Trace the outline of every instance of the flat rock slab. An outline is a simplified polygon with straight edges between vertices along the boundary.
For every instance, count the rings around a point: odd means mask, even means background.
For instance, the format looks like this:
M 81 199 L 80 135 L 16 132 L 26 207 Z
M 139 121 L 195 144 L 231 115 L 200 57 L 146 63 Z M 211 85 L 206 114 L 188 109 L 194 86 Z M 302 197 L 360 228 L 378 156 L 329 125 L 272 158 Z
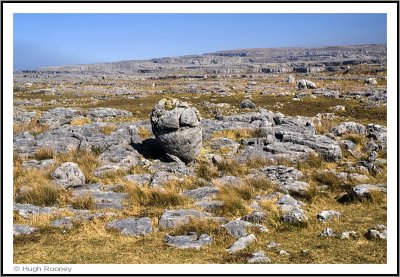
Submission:
M 225 221 L 225 218 L 218 217 L 214 217 L 209 213 L 196 210 L 192 209 L 183 209 L 179 210 L 173 210 L 165 211 L 164 213 L 160 218 L 159 222 L 159 226 L 166 229 L 171 228 L 175 228 L 179 226 L 187 223 L 192 219 L 206 219 L 215 220 L 221 222 L 221 221 Z
M 55 220 L 50 223 L 50 226 L 63 229 L 72 229 L 74 225 L 73 222 L 73 218 L 71 217 L 65 217 L 63 218 L 62 218 Z
M 26 204 L 14 203 L 13 208 L 13 210 L 23 217 L 27 218 L 33 215 L 44 214 L 50 214 L 55 212 L 57 208 L 53 207 L 41 207 L 30 204 Z
M 349 195 L 352 199 L 356 199 L 361 200 L 368 197 L 369 196 L 371 192 L 376 191 L 385 192 L 386 194 L 386 186 L 382 184 L 383 185 L 360 184 L 362 185 L 358 185 L 351 190 L 349 194 Z
M 184 191 L 183 194 L 184 195 L 192 198 L 197 200 L 201 200 L 209 198 L 217 194 L 219 190 L 215 187 L 201 187 L 196 189 Z
M 227 252 L 232 254 L 244 249 L 252 243 L 256 241 L 256 237 L 252 234 L 248 235 L 249 236 L 239 238 L 230 248 L 226 250 Z
M 341 213 L 333 210 L 325 210 L 327 211 L 323 211 L 318 214 L 317 217 L 318 220 L 324 222 L 328 221 L 329 219 L 338 218 L 341 216 Z
M 37 228 L 26 225 L 14 224 L 13 227 L 13 235 L 17 236 L 20 235 L 27 235 L 31 234 L 36 231 L 37 231 Z
M 271 262 L 270 258 L 265 255 L 264 251 L 259 251 L 254 253 L 253 253 L 251 258 L 248 259 L 248 263 L 252 263 L 250 264 L 257 263 L 269 263 Z
M 166 235 L 165 240 L 167 243 L 167 245 L 182 249 L 199 249 L 212 243 L 212 237 L 207 234 L 201 234 L 199 237 L 198 235 L 194 233 L 190 233 L 189 235 L 175 236 Z
M 83 196 L 87 195 L 93 198 L 96 208 L 101 209 L 111 208 L 112 209 L 122 209 L 125 207 L 124 202 L 128 197 L 127 193 L 116 192 L 110 191 L 95 190 L 83 189 L 76 189 L 72 192 L 74 196 Z
M 31 169 L 38 169 L 42 170 L 47 168 L 55 164 L 55 161 L 52 159 L 47 159 L 43 160 L 32 160 L 24 161 L 22 164 L 23 167 Z
M 223 229 L 224 227 L 230 235 L 236 238 L 246 237 L 248 234 L 247 229 L 253 225 L 252 223 L 242 220 L 234 220 L 222 225 Z
M 146 217 L 142 218 L 131 218 L 125 219 L 115 220 L 111 222 L 106 225 L 106 229 L 111 229 L 118 230 L 121 234 L 131 236 L 140 236 L 153 233 L 152 232 L 152 226 L 151 219 Z

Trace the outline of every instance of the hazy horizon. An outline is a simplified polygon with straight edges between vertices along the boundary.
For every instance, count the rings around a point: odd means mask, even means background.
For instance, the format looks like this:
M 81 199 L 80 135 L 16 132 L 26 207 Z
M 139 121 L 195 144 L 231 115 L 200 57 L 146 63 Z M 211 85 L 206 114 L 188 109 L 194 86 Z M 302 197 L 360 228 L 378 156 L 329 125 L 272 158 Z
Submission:
M 225 50 L 251 48 L 275 48 L 340 46 L 374 44 L 386 44 L 387 33 L 386 28 L 386 14 L 14 14 L 14 71 L 36 69 L 44 67 L 111 62 L 130 60 L 145 60 L 154 58 L 173 57 L 188 55 L 198 55 Z

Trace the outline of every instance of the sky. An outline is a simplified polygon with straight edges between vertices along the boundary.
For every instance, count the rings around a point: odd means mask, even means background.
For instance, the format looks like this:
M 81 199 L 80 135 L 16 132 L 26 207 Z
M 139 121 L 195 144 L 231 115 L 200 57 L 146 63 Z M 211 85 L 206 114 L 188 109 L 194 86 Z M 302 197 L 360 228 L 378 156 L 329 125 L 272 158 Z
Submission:
M 14 14 L 14 70 L 33 69 L 50 66 L 133 60 L 206 53 L 215 51 L 244 48 L 295 47 L 307 47 L 385 43 L 387 38 L 386 23 L 386 14 Z

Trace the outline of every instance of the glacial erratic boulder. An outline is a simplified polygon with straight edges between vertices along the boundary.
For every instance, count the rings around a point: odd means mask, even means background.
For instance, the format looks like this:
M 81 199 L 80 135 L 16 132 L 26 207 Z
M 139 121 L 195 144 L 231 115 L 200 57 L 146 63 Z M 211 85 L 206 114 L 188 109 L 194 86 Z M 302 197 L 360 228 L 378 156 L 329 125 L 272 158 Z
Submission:
M 256 106 L 251 100 L 247 99 L 246 99 L 242 101 L 240 105 L 240 108 L 243 109 L 255 109 L 256 107 Z
M 154 107 L 150 117 L 152 126 L 152 130 L 155 136 L 165 151 L 170 156 L 174 156 L 186 163 L 193 161 L 200 151 L 202 144 L 202 139 L 201 116 L 197 109 L 185 102 L 182 102 L 176 99 L 162 99 Z

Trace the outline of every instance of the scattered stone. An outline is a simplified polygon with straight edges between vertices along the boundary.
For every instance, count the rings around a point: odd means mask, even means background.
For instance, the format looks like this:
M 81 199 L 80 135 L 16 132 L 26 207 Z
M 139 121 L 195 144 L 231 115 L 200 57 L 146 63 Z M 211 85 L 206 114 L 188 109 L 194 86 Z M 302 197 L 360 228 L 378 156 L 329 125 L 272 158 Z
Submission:
M 202 234 L 199 236 L 195 233 L 190 233 L 187 235 L 176 236 L 166 235 L 165 240 L 167 243 L 167 245 L 182 249 L 197 249 L 197 250 L 208 245 L 212 243 L 212 237 L 207 234 Z
M 279 247 L 280 247 L 281 244 L 277 243 L 273 241 L 271 241 L 267 244 L 267 248 L 269 249 L 273 249 Z
M 185 163 L 192 162 L 200 151 L 202 143 L 202 137 L 201 118 L 198 110 L 186 103 L 175 99 L 161 99 L 155 106 L 151 114 L 151 118 L 152 130 L 155 136 L 165 151 L 169 154 L 177 157 Z
M 204 212 L 200 212 L 202 211 L 187 209 L 189 210 L 180 209 L 182 210 L 171 210 L 164 212 L 159 221 L 159 226 L 166 229 L 171 228 L 175 228 L 190 221 L 190 219 L 201 219 L 206 218 L 211 216 L 211 214 Z
M 336 235 L 332 229 L 328 228 L 327 228 L 323 230 L 320 235 L 322 237 L 335 237 Z
M 256 241 L 256 237 L 252 234 L 248 235 L 249 236 L 239 238 L 230 248 L 226 250 L 229 253 L 235 253 L 246 248 L 247 246 Z
M 240 105 L 240 108 L 243 109 L 255 109 L 256 107 L 256 106 L 251 100 L 247 99 L 246 99 L 242 101 Z
M 352 189 L 349 193 L 351 199 L 355 199 L 360 200 L 367 198 L 370 194 L 370 193 L 374 191 L 378 191 L 386 193 L 386 186 L 382 184 L 378 185 L 364 184 L 360 184 L 362 185 L 358 185 Z
M 283 250 L 280 250 L 278 253 L 279 255 L 284 256 L 289 256 L 290 255 L 287 251 Z
M 14 224 L 13 227 L 13 235 L 17 236 L 20 235 L 27 235 L 31 234 L 36 231 L 37 231 L 37 228 L 26 225 Z
M 80 169 L 77 163 L 67 162 L 65 163 L 64 163 L 59 167 L 52 173 L 52 177 L 55 183 L 60 186 L 66 188 L 72 187 L 81 186 L 85 184 L 85 177 L 83 173 Z
M 33 169 L 38 169 L 42 170 L 47 168 L 55 164 L 55 161 L 52 159 L 47 159 L 43 160 L 28 160 L 23 162 L 22 165 L 23 167 Z
M 296 81 L 295 77 L 293 75 L 289 75 L 287 79 L 286 80 L 287 83 L 295 83 Z
M 210 186 L 208 187 L 201 187 L 196 189 L 184 191 L 183 194 L 184 195 L 198 200 L 201 199 L 207 199 L 217 194 L 219 190 L 219 189 L 215 187 Z
M 128 111 L 124 110 L 117 109 L 111 108 L 95 108 L 93 109 L 89 109 L 87 113 L 87 116 L 92 119 L 90 120 L 96 121 L 113 118 L 123 117 L 127 117 L 132 116 L 132 113 Z
M 333 210 L 326 210 L 328 211 L 323 211 L 317 215 L 317 219 L 320 221 L 324 222 L 328 221 L 328 220 L 333 218 L 337 218 L 341 217 L 341 213 Z
M 251 213 L 241 218 L 242 220 L 254 223 L 259 223 L 263 222 L 266 218 L 266 213 L 265 213 L 261 211 L 252 211 Z
M 49 214 L 55 212 L 55 207 L 41 207 L 30 204 L 24 204 L 14 203 L 13 208 L 13 210 L 23 217 L 27 218 L 33 215 L 42 214 Z
M 72 229 L 74 224 L 73 225 L 73 221 L 71 217 L 63 217 L 65 218 L 58 219 L 50 223 L 50 226 L 58 228 L 67 229 Z
M 270 263 L 271 261 L 269 257 L 265 256 L 265 255 L 264 251 L 259 251 L 254 253 L 253 253 L 251 258 L 248 259 L 248 263 L 254 264 L 255 263 Z
M 380 224 L 379 224 L 372 228 L 368 229 L 366 236 L 367 239 L 381 239 L 386 240 L 387 238 L 387 232 L 386 225 Z
M 317 88 L 316 84 L 308 80 L 302 79 L 298 82 L 298 88 L 301 89 L 315 89 Z
M 239 238 L 244 237 L 248 235 L 247 230 L 247 228 L 251 227 L 253 224 L 249 222 L 241 220 L 233 220 L 221 226 L 226 229 L 230 235 L 236 238 Z
M 342 232 L 340 236 L 340 239 L 345 239 L 356 238 L 356 234 L 357 235 L 355 231 L 344 231 L 346 232 Z
M 340 136 L 344 134 L 354 134 L 365 135 L 366 133 L 366 127 L 363 125 L 358 123 L 352 122 L 345 122 L 341 123 L 337 126 L 333 128 L 332 128 L 331 132 L 336 136 Z
M 120 231 L 121 234 L 131 236 L 140 236 L 153 233 L 152 232 L 152 226 L 151 219 L 147 217 L 142 217 L 144 218 L 131 218 L 125 219 L 115 220 L 107 224 L 106 227 L 108 229 L 114 229 Z
M 61 107 L 57 108 L 51 109 L 43 113 L 41 117 L 39 119 L 39 123 L 41 124 L 48 125 L 53 128 L 66 124 L 70 124 L 71 120 L 77 117 L 81 114 L 78 110 L 70 108 L 64 108 Z
M 372 85 L 377 85 L 377 80 L 374 78 L 368 78 L 364 80 L 364 83 Z

